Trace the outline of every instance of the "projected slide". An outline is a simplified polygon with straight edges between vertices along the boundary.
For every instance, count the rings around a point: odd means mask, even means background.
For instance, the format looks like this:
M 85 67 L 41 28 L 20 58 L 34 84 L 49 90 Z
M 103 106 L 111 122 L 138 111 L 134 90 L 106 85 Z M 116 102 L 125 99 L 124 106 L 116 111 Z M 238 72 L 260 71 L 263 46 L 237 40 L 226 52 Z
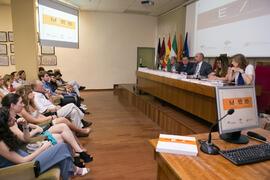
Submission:
M 69 9 L 67 10 L 66 6 L 60 6 L 57 4 L 55 4 L 59 6 L 58 8 L 53 8 L 54 6 L 50 4 L 49 5 L 50 1 L 38 1 L 42 4 L 39 4 L 39 23 L 40 39 L 41 45 L 54 46 L 66 47 L 77 48 L 78 46 L 78 15 L 75 13 L 69 13 Z
M 196 3 L 195 10 L 195 16 L 194 36 L 193 43 L 194 53 L 198 52 L 202 52 L 207 56 L 217 56 L 222 53 L 227 53 L 229 56 L 237 53 L 242 53 L 247 56 L 252 57 L 269 57 L 270 55 L 270 7 L 270 0 L 201 0 Z

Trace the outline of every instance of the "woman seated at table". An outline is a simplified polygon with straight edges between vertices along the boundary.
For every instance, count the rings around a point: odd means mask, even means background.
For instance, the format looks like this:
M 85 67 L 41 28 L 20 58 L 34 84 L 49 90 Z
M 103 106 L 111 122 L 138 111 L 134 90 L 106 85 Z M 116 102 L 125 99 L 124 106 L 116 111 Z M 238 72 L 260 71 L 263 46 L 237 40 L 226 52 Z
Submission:
M 220 56 L 216 58 L 216 67 L 215 71 L 209 74 L 208 77 L 209 79 L 220 80 L 227 80 L 226 77 L 228 71 L 229 65 L 229 61 L 227 57 L 225 56 Z
M 232 57 L 232 63 L 233 67 L 229 68 L 228 67 L 228 72 L 226 77 L 228 81 L 235 82 L 235 84 L 240 85 L 247 85 L 254 84 L 255 76 L 254 68 L 253 65 L 249 64 L 248 63 L 244 55 L 240 54 L 237 54 Z
M 29 129 L 26 123 L 22 121 L 23 125 L 23 133 L 19 134 L 15 134 L 8 128 L 14 125 L 16 121 L 15 114 L 12 115 L 7 108 L 0 108 L 0 168 L 2 168 L 26 162 L 33 161 L 39 161 L 40 165 L 40 174 L 46 171 L 52 167 L 56 165 L 60 165 L 60 173 L 63 180 L 67 180 L 70 179 L 70 175 L 74 173 L 74 175 L 79 175 L 81 176 L 87 174 L 89 170 L 88 168 L 79 168 L 73 165 L 71 152 L 67 144 L 61 143 L 51 147 L 51 142 L 46 142 L 42 147 L 31 154 L 29 154 L 24 151 L 20 149 L 21 145 L 28 140 L 29 136 Z M 16 105 L 15 109 L 19 109 L 24 106 L 20 104 Z

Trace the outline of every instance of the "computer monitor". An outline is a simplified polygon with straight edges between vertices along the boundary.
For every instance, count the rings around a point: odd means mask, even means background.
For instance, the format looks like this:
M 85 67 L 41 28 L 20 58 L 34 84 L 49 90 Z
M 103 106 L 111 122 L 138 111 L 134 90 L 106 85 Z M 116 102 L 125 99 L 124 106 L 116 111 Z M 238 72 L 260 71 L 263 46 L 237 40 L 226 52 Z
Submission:
M 226 141 L 237 144 L 244 144 L 249 142 L 247 136 L 241 134 L 241 130 L 253 129 L 258 127 L 257 105 L 256 101 L 255 86 L 225 86 L 223 87 L 216 87 L 216 93 L 217 113 L 218 119 L 220 119 L 227 114 L 229 109 L 234 109 L 234 113 L 227 116 L 223 119 L 218 122 L 219 126 L 219 133 L 221 138 Z

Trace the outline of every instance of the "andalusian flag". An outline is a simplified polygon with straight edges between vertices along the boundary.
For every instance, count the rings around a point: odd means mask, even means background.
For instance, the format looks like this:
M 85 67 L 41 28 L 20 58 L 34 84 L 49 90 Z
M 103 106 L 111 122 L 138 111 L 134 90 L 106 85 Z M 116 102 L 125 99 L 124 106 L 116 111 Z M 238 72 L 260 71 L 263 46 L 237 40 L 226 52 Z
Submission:
M 177 57 L 177 53 L 176 55 L 177 52 L 177 48 L 176 35 L 174 35 L 174 39 L 172 44 L 172 48 L 169 56 L 170 58 L 174 56 L 175 57 Z
M 177 59 L 180 60 L 182 59 L 183 50 L 182 49 L 182 38 L 180 33 L 179 35 L 178 46 L 177 55 Z

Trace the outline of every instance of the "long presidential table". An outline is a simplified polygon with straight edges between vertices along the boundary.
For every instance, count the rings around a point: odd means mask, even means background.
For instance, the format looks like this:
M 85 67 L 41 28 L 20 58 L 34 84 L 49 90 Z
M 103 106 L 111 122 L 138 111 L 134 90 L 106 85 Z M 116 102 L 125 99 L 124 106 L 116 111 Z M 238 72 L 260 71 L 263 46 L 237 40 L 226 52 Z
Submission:
M 182 80 L 175 78 L 171 78 L 170 76 L 178 76 L 169 74 L 168 77 L 163 76 L 159 75 L 159 71 L 148 70 L 157 74 L 150 73 L 146 71 L 139 70 L 136 72 L 137 78 L 137 88 L 142 91 L 150 94 L 171 104 L 181 109 L 201 118 L 211 123 L 216 122 L 217 117 L 216 106 L 215 89 L 215 85 L 205 82 L 200 84 L 199 80 Z

